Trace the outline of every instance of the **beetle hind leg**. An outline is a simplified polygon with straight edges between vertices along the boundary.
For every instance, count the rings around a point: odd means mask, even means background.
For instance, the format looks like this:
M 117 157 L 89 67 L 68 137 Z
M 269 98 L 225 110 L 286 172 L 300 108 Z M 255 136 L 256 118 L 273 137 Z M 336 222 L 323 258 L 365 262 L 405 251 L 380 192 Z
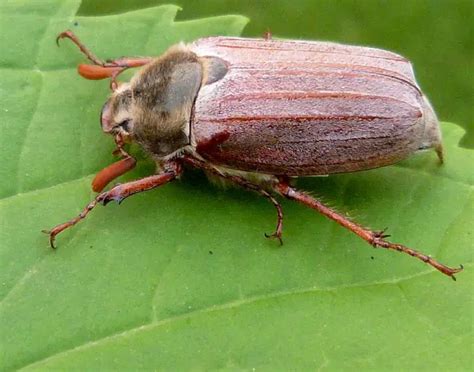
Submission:
M 325 205 L 316 199 L 303 192 L 299 191 L 292 187 L 283 179 L 275 186 L 275 191 L 287 198 L 303 204 L 317 211 L 351 231 L 363 239 L 376 248 L 383 248 L 405 253 L 422 261 L 455 280 L 455 274 L 463 270 L 462 264 L 459 268 L 451 268 L 424 254 L 411 248 L 384 240 L 389 236 L 385 234 L 385 230 L 379 231 L 372 231 L 354 222 Z
M 50 230 L 42 230 L 42 232 L 49 235 L 49 240 L 51 248 L 56 249 L 55 243 L 55 239 L 58 234 L 67 229 L 75 225 L 87 216 L 92 209 L 96 206 L 98 202 L 97 198 L 89 203 L 78 216 L 75 217 L 68 221 L 63 223 L 56 226 Z

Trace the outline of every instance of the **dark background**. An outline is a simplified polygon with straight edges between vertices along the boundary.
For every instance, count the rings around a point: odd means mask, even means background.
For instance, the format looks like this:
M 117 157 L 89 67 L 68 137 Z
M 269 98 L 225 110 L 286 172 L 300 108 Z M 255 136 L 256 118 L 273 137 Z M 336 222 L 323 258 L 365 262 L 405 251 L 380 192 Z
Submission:
M 172 3 L 179 5 L 184 9 L 177 15 L 177 20 L 183 20 L 228 14 L 240 14 L 248 17 L 250 21 L 243 33 L 244 36 L 261 36 L 268 28 L 275 37 L 302 39 L 327 40 L 338 42 L 379 47 L 397 52 L 408 58 L 414 63 L 416 75 L 419 83 L 430 99 L 441 120 L 457 123 L 469 131 L 460 144 L 474 149 L 473 92 L 473 0 L 337 0 L 178 0 L 174 1 L 150 0 L 130 3 L 125 0 L 84 0 L 79 10 L 79 15 L 93 15 L 119 13 L 141 7 Z

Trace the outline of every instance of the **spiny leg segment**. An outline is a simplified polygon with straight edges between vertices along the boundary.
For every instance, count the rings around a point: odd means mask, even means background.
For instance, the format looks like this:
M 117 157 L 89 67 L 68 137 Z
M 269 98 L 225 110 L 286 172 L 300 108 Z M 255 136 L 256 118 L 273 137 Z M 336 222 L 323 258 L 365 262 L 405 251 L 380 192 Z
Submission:
M 140 67 L 152 61 L 153 57 L 121 57 L 116 59 L 104 61 L 99 58 L 87 48 L 71 30 L 62 31 L 57 37 L 56 42 L 59 47 L 59 40 L 66 38 L 71 40 L 80 50 L 93 65 L 80 64 L 78 67 L 78 73 L 86 79 L 96 80 L 100 79 L 111 78 L 111 89 L 116 90 L 118 86 L 117 77 L 128 68 Z
M 49 230 L 43 230 L 43 232 L 49 235 L 51 248 L 55 248 L 54 242 L 57 235 L 63 231 L 75 225 L 87 216 L 98 203 L 105 205 L 111 201 L 115 201 L 120 204 L 125 198 L 138 193 L 150 190 L 167 183 L 177 178 L 182 172 L 182 166 L 178 163 L 169 163 L 163 173 L 147 177 L 115 186 L 110 190 L 97 195 L 95 199 L 88 204 L 79 215 L 64 223 L 60 224 Z
M 275 185 L 275 191 L 289 199 L 294 200 L 315 210 L 356 234 L 374 247 L 378 247 L 397 251 L 405 253 L 420 260 L 433 267 L 442 273 L 456 280 L 454 275 L 463 269 L 462 265 L 458 268 L 451 268 L 441 263 L 427 255 L 413 249 L 400 244 L 392 243 L 386 240 L 385 230 L 381 231 L 372 231 L 357 224 L 322 203 L 316 199 L 303 192 L 297 190 L 289 185 L 286 179 L 281 178 L 279 183 Z
M 70 39 L 91 62 L 95 65 L 97 65 L 105 67 L 106 63 L 92 53 L 79 39 L 71 30 L 67 30 L 62 32 L 56 37 L 56 43 L 58 47 L 59 45 L 59 40 L 66 38 Z
M 129 154 L 123 147 L 125 143 L 121 134 L 120 133 L 115 136 L 116 149 L 111 153 L 116 156 L 119 155 L 123 158 L 111 164 L 100 171 L 96 175 L 92 182 L 92 187 L 93 191 L 97 192 L 101 192 L 111 181 L 121 176 L 131 170 L 136 166 L 136 159 Z

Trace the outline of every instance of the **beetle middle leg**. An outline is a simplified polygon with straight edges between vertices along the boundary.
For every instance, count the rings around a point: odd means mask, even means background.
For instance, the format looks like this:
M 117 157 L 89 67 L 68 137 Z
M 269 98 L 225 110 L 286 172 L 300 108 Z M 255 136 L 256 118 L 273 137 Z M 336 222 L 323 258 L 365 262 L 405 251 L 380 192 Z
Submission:
M 462 264 L 460 268 L 451 268 L 420 252 L 400 244 L 392 243 L 384 239 L 389 236 L 385 234 L 385 230 L 379 231 L 372 231 L 359 225 L 325 205 L 316 199 L 303 192 L 299 191 L 288 185 L 285 179 L 281 179 L 279 183 L 275 186 L 275 191 L 287 198 L 303 204 L 319 212 L 325 216 L 333 220 L 342 226 L 353 232 L 366 241 L 374 247 L 384 248 L 401 252 L 408 254 L 413 257 L 415 257 L 455 280 L 454 274 L 458 273 L 463 269 Z
M 75 225 L 86 217 L 97 204 L 105 205 L 112 201 L 115 201 L 120 204 L 125 198 L 138 193 L 150 190 L 174 180 L 181 174 L 182 170 L 180 163 L 170 163 L 164 172 L 137 180 L 118 185 L 107 191 L 100 194 L 86 206 L 80 214 L 68 221 L 58 225 L 50 230 L 42 230 L 49 235 L 49 238 L 51 247 L 55 248 L 54 242 L 57 235 L 63 231 Z
M 262 187 L 249 181 L 242 177 L 233 175 L 229 175 L 210 165 L 209 164 L 190 156 L 186 156 L 182 159 L 190 165 L 212 173 L 217 176 L 228 180 L 248 190 L 255 191 L 269 200 L 274 206 L 277 212 L 277 224 L 274 232 L 270 234 L 264 233 L 265 237 L 270 238 L 277 239 L 282 246 L 283 242 L 282 240 L 283 218 L 283 212 L 280 203 L 276 200 L 274 196 Z

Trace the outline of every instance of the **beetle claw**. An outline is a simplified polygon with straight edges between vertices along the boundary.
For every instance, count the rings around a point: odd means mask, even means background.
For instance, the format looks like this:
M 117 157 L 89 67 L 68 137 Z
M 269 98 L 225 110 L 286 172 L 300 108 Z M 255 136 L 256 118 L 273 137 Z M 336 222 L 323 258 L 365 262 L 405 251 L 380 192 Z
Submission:
M 49 239 L 50 245 L 52 249 L 56 249 L 55 243 L 55 239 L 56 233 L 54 232 L 54 228 L 53 230 L 41 230 L 41 232 L 42 232 L 49 235 Z
M 385 233 L 388 229 L 388 227 L 387 227 L 382 230 L 376 231 L 373 232 L 373 234 L 374 238 L 381 239 L 387 238 L 391 236 L 390 234 L 385 234 Z
M 59 40 L 65 38 L 71 38 L 72 32 L 73 31 L 67 30 L 58 34 L 56 38 L 56 43 L 59 48 Z
M 264 235 L 266 238 L 277 239 L 282 247 L 283 243 L 281 236 L 281 233 L 275 232 L 271 234 L 264 233 Z
M 458 269 L 454 269 L 450 270 L 452 271 L 451 275 L 450 275 L 453 280 L 455 281 L 457 280 L 455 276 L 453 275 L 460 272 L 464 270 L 464 266 L 461 264 L 460 264 Z
M 121 203 L 125 198 L 120 194 L 120 190 L 114 188 L 120 186 L 120 184 L 117 184 L 113 189 L 99 196 L 97 199 L 98 202 L 105 206 L 106 205 L 110 202 L 113 201 L 117 202 L 117 204 L 121 204 Z

